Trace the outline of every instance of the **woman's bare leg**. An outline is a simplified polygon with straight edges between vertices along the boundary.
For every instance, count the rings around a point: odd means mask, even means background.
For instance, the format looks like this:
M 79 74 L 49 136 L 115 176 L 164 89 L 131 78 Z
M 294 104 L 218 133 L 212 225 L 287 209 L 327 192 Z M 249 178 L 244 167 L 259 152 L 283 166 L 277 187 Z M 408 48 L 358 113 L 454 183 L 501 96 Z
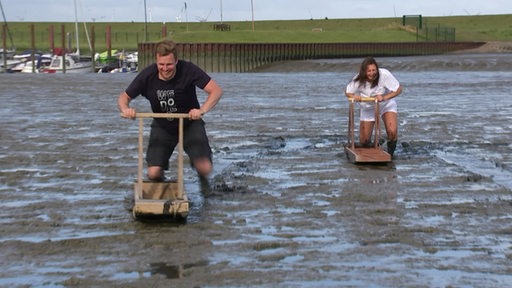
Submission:
M 360 144 L 365 145 L 369 145 L 371 144 L 371 140 L 374 124 L 374 122 L 372 121 L 360 121 L 360 128 L 359 126 L 360 132 L 360 141 L 359 139 Z

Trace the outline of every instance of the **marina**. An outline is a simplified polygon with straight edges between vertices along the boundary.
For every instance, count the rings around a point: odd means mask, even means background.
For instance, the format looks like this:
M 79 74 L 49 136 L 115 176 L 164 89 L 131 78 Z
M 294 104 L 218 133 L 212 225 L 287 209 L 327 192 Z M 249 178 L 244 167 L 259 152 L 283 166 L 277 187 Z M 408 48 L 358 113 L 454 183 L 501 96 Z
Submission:
M 0 73 L 14 73 L 18 72 L 31 73 L 70 73 L 74 74 L 95 73 L 117 73 L 136 72 L 138 64 L 138 52 L 125 52 L 124 49 L 120 51 L 110 48 L 111 39 L 108 37 L 107 42 L 109 43 L 107 51 L 100 53 L 95 53 L 94 40 L 94 29 L 91 40 L 87 27 L 84 22 L 84 28 L 91 56 L 87 56 L 80 54 L 80 47 L 77 8 L 77 0 L 75 0 L 74 5 L 75 11 L 74 34 L 66 34 L 64 24 L 61 25 L 61 47 L 55 47 L 54 28 L 51 24 L 48 29 L 49 45 L 49 51 L 45 52 L 36 49 L 35 30 L 34 24 L 30 24 L 31 49 L 17 53 L 7 24 L 2 5 L 2 12 L 5 24 L 2 33 L 2 44 L 0 60 Z M 11 42 L 10 49 L 7 48 L 7 41 L 8 35 Z M 72 41 L 71 36 L 74 36 L 74 46 L 70 45 Z
M 6 53 L 5 68 L 4 66 L 3 55 L 0 64 L 0 73 L 60 73 L 70 73 L 74 74 L 93 73 L 133 73 L 138 71 L 138 52 L 128 52 L 115 50 L 111 52 L 109 58 L 104 57 L 102 58 L 101 54 L 107 54 L 107 51 L 95 54 L 94 61 L 90 58 L 76 53 L 65 53 L 60 49 L 56 49 L 51 53 L 44 53 L 38 50 L 32 51 L 33 50 L 26 51 L 16 54 L 14 52 Z

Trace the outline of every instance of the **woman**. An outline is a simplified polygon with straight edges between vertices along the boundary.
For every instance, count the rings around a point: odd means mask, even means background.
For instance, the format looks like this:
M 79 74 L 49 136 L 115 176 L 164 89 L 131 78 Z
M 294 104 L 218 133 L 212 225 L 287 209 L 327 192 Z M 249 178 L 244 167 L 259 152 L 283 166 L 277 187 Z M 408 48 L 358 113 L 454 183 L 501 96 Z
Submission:
M 385 126 L 387 137 L 387 151 L 392 157 L 396 147 L 398 135 L 397 132 L 397 105 L 394 98 L 402 92 L 402 88 L 399 82 L 387 69 L 379 68 L 376 60 L 372 57 L 366 57 L 363 61 L 360 67 L 359 73 L 350 81 L 346 88 L 345 93 L 348 98 L 354 98 L 355 101 L 361 101 L 361 97 L 375 97 L 379 104 L 380 114 Z M 360 143 L 364 145 L 370 145 L 372 133 L 375 122 L 375 115 L 374 104 L 365 102 L 361 104 L 360 117 Z

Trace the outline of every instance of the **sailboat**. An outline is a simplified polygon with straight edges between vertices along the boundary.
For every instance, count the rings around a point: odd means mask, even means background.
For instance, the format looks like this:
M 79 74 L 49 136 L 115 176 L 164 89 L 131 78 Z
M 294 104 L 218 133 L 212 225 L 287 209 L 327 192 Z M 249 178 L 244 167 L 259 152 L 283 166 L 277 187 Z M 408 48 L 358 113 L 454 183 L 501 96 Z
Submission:
M 0 72 L 10 72 L 12 68 L 21 63 L 21 60 L 15 59 L 13 59 L 14 53 L 15 55 L 15 50 L 14 45 L 12 40 L 12 36 L 8 27 L 7 22 L 3 8 L 2 2 L 0 0 L 0 10 L 2 14 L 3 18 L 3 22 L 5 23 L 3 32 L 8 34 L 11 42 L 11 49 L 6 48 L 4 43 L 3 48 L 0 48 Z M 4 41 L 6 36 L 4 34 Z
M 77 1 L 77 0 L 74 1 L 75 15 L 75 29 L 76 43 L 77 49 L 75 53 L 66 53 L 61 49 L 55 49 L 50 65 L 42 71 L 45 73 L 92 73 L 94 64 L 92 60 L 84 59 L 80 56 L 79 40 L 78 33 Z
M 92 66 L 93 61 L 82 60 L 79 54 L 75 53 L 62 55 L 62 53 L 56 52 L 52 57 L 50 65 L 42 72 L 47 73 L 93 73 Z
M 12 72 L 12 68 L 13 68 L 23 63 L 23 61 L 19 59 L 14 59 L 13 56 L 15 53 L 15 51 L 6 49 L 0 48 L 0 73 L 8 72 Z

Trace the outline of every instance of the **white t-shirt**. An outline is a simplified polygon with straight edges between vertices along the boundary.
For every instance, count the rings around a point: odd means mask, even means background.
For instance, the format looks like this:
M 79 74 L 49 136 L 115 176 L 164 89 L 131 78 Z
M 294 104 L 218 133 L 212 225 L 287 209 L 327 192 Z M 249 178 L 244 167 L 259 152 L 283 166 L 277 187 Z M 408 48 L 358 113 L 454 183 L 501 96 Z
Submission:
M 378 95 L 384 95 L 392 91 L 397 91 L 400 86 L 399 81 L 392 75 L 390 71 L 384 68 L 379 68 L 379 73 L 380 75 L 378 84 L 372 88 L 370 82 L 366 82 L 362 85 L 358 82 L 354 81 L 357 75 L 349 82 L 346 88 L 346 92 L 365 97 L 374 97 Z M 373 121 L 374 102 L 361 102 L 360 104 L 362 117 L 366 120 Z M 381 115 L 386 112 L 397 112 L 397 106 L 394 98 L 379 103 Z
M 378 85 L 372 88 L 370 83 L 367 82 L 362 85 L 358 82 L 353 81 L 357 76 L 357 75 L 353 78 L 351 82 L 347 85 L 346 92 L 352 93 L 366 97 L 374 97 L 378 95 L 386 94 L 392 91 L 397 91 L 400 85 L 397 79 L 392 75 L 390 71 L 384 68 L 379 68 L 379 73 L 380 75 Z

